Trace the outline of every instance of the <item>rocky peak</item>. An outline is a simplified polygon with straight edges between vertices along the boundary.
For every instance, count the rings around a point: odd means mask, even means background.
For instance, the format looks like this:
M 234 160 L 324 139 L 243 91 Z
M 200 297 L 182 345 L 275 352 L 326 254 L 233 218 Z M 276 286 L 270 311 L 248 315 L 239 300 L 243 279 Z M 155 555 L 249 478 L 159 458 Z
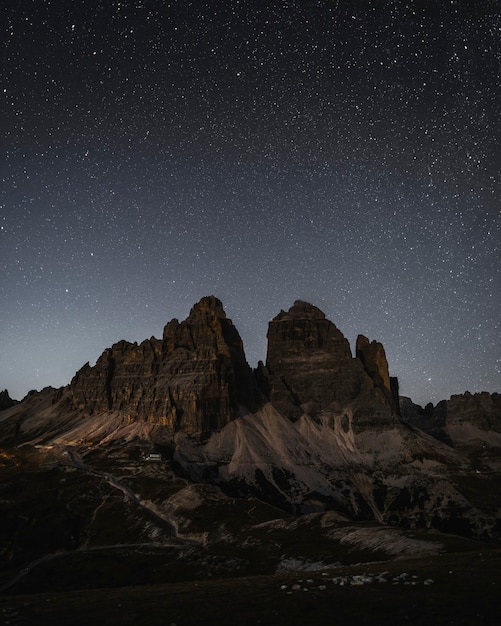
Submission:
M 368 338 L 362 335 L 358 335 L 356 343 L 356 357 L 360 359 L 366 372 L 371 378 L 376 386 L 380 388 L 396 413 L 400 413 L 398 386 L 398 380 L 390 377 L 388 364 L 384 348 L 382 344 L 374 340 L 371 343 Z
M 175 318 L 165 326 L 163 335 L 166 351 L 172 351 L 182 346 L 192 350 L 215 350 L 220 354 L 238 353 L 239 359 L 244 358 L 242 342 L 238 332 L 231 321 L 227 318 L 221 301 L 212 295 L 201 299 L 197 304 L 193 306 L 187 319 L 181 324 Z
M 495 393 L 482 392 L 474 393 L 466 392 L 462 394 L 451 395 L 450 399 L 442 403 L 444 405 L 442 410 L 445 414 L 445 423 L 447 427 L 462 426 L 470 424 L 481 430 L 501 432 L 501 394 Z M 437 404 L 435 411 L 439 408 Z
M 400 413 L 403 421 L 410 426 L 417 428 L 441 441 L 445 441 L 450 442 L 444 432 L 445 420 L 445 401 L 439 402 L 435 408 L 432 403 L 428 403 L 424 408 L 416 404 L 408 397 L 403 396 L 399 397 Z
M 184 321 L 172 320 L 165 327 L 162 339 L 150 338 L 139 344 L 121 341 L 105 350 L 94 366 L 87 364 L 73 377 L 67 396 L 79 417 L 113 413 L 128 423 L 141 421 L 163 426 L 171 434 L 180 431 L 204 438 L 246 412 L 254 412 L 268 399 L 282 415 L 293 421 L 305 414 L 319 420 L 351 416 L 354 428 L 369 428 L 392 425 L 397 412 L 391 402 L 392 381 L 381 344 L 360 340 L 357 348 L 360 358 L 353 358 L 348 342 L 341 332 L 316 306 L 297 300 L 287 312 L 282 311 L 269 323 L 267 360 L 254 375 L 246 360 L 240 335 L 226 314 L 220 300 L 210 295 L 195 304 Z
M 451 396 L 449 400 L 442 400 L 435 407 L 430 403 L 424 408 L 415 404 L 408 398 L 400 398 L 402 418 L 406 423 L 423 431 L 439 440 L 460 448 L 469 448 L 476 450 L 475 455 L 484 457 L 489 447 L 496 448 L 495 463 L 499 466 L 499 450 L 501 446 L 501 394 L 484 392 L 473 393 L 467 392 Z
M 226 314 L 222 303 L 216 296 L 208 296 L 201 298 L 201 300 L 192 307 L 188 320 L 193 321 L 195 318 L 203 316 L 213 316 L 221 318 L 226 318 Z
M 226 315 L 221 302 L 212 295 L 201 299 L 192 309 L 187 319 L 182 322 L 174 319 L 165 326 L 163 340 L 151 339 L 138 345 L 122 341 L 106 350 L 93 368 L 86 364 L 71 383 L 75 405 L 82 410 L 90 413 L 119 411 L 132 421 L 147 421 L 167 426 L 173 432 L 180 430 L 203 437 L 212 431 L 220 428 L 239 415 L 241 407 L 253 408 L 256 396 L 256 388 L 251 370 L 246 360 L 240 335 Z
M 326 318 L 324 313 L 316 307 L 303 301 L 296 301 L 288 312 L 281 311 L 269 324 L 268 335 L 267 368 L 276 369 L 279 363 L 293 355 L 302 354 L 306 352 L 319 352 L 334 355 L 340 358 L 351 358 L 351 351 L 348 342 L 334 324 Z
M 325 319 L 325 314 L 317 307 L 307 302 L 299 300 L 297 299 L 287 312 L 281 310 L 279 314 L 275 317 L 273 321 L 278 321 L 286 319 L 302 319 L 306 318 L 319 319 Z
M 356 343 L 356 355 L 362 362 L 366 371 L 376 383 L 389 391 L 390 389 L 390 379 L 387 360 L 384 348 L 382 344 L 374 340 L 371 343 L 368 338 L 362 335 L 358 335 Z
M 375 423 L 390 425 L 396 412 L 386 395 L 386 386 L 382 390 L 366 371 L 360 359 L 353 358 L 348 342 L 341 332 L 316 306 L 297 300 L 288 312 L 281 311 L 269 324 L 266 368 L 260 368 L 261 380 L 265 380 L 271 402 L 278 411 L 293 421 L 304 413 L 316 418 L 321 414 L 332 415 L 341 413 L 348 408 L 356 413 L 361 424 L 371 416 Z M 386 371 L 380 362 L 382 372 L 386 374 L 389 390 L 390 386 L 387 363 Z

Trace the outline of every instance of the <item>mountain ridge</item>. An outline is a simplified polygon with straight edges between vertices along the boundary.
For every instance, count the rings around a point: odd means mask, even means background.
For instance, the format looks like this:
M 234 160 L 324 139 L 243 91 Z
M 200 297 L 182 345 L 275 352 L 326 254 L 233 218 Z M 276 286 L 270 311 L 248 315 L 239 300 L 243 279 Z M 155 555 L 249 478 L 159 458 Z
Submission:
M 398 381 L 391 377 L 383 345 L 359 335 L 354 357 L 347 340 L 318 307 L 298 300 L 286 311 L 282 311 L 269 323 L 267 359 L 252 371 L 246 359 L 242 340 L 219 299 L 209 295 L 194 305 L 185 321 L 172 320 L 166 324 L 162 339 L 150 338 L 139 344 L 121 341 L 104 350 L 94 366 L 85 363 L 66 387 L 34 393 L 0 414 L 0 441 L 5 446 L 32 445 L 60 449 L 70 446 L 85 451 L 116 445 L 143 445 L 168 449 L 174 469 L 191 482 L 216 485 L 236 497 L 258 497 L 296 514 L 333 510 L 344 518 L 449 530 L 462 528 L 476 536 L 498 536 L 501 516 L 500 508 L 479 506 L 463 488 L 461 476 L 471 476 L 485 486 L 491 473 L 501 471 L 501 405 L 498 394 L 456 396 L 432 409 L 419 409 L 409 400 L 398 401 Z

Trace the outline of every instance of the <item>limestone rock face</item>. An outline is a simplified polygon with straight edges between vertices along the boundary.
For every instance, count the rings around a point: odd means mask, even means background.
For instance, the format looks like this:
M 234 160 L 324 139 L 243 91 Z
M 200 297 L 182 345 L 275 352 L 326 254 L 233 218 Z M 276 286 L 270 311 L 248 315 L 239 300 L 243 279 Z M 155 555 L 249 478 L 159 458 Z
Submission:
M 173 433 L 181 429 L 188 434 L 204 436 L 226 424 L 238 415 L 241 404 L 250 409 L 255 401 L 256 390 L 251 370 L 246 361 L 239 333 L 227 317 L 220 301 L 213 296 L 204 298 L 193 307 L 188 318 L 183 323 L 173 320 L 166 325 L 162 340 L 153 338 L 138 345 L 122 341 L 105 350 L 93 368 L 87 364 L 77 373 L 70 386 L 75 407 L 88 414 L 110 411 L 119 411 L 131 421 L 142 420 L 167 426 Z
M 361 361 L 367 374 L 371 377 L 377 387 L 380 388 L 395 412 L 400 415 L 398 387 L 398 379 L 390 377 L 387 359 L 383 345 L 379 342 L 375 341 L 369 342 L 369 339 L 362 335 L 359 335 L 356 344 L 356 355 Z
M 423 408 L 413 403 L 409 398 L 401 397 L 400 402 L 402 417 L 405 422 L 438 438 L 448 430 L 458 428 L 472 427 L 480 431 L 489 431 L 501 433 L 501 394 L 484 392 L 472 394 L 468 391 L 463 394 L 452 395 L 449 400 L 443 400 L 434 406 L 430 403 Z
M 265 379 L 270 401 L 277 411 L 293 421 L 305 414 L 317 419 L 330 414 L 338 414 L 348 410 L 353 418 L 353 428 L 363 428 L 367 426 L 389 426 L 393 423 L 396 412 L 390 400 L 388 367 L 385 359 L 386 370 L 382 369 L 388 380 L 388 388 L 384 381 L 374 380 L 367 372 L 361 360 L 353 357 L 347 340 L 332 322 L 331 323 L 317 307 L 297 300 L 288 312 L 281 311 L 269 324 L 266 368 L 260 368 L 260 378 Z
M 467 425 L 471 425 L 483 431 L 492 431 L 501 432 L 501 394 L 495 393 L 491 394 L 486 392 L 472 394 L 466 391 L 466 393 L 451 396 L 449 400 L 439 403 L 435 408 L 434 413 L 442 412 L 446 428 L 450 427 Z
M 87 418 L 89 441 L 103 434 L 93 435 L 89 429 L 98 417 L 110 423 L 117 419 L 124 426 L 144 424 L 145 429 L 159 426 L 166 437 L 181 431 L 205 439 L 243 414 L 254 413 L 269 401 L 277 412 L 293 423 L 305 415 L 320 423 L 342 426 L 345 432 L 394 427 L 398 413 L 392 403 L 391 386 L 386 359 L 381 343 L 359 342 L 359 357 L 353 357 L 347 340 L 332 322 L 315 306 L 298 300 L 287 312 L 281 311 L 269 324 L 267 361 L 253 373 L 246 360 L 240 336 L 217 298 L 210 296 L 201 299 L 193 308 L 185 321 L 172 320 L 165 326 L 162 339 L 150 338 L 139 344 L 120 341 L 104 351 L 93 367 L 86 363 L 76 374 L 64 394 L 64 403 L 51 408 L 57 422 L 62 414 L 75 421 L 81 437 L 85 436 L 79 424 Z
M 467 449 L 479 459 L 489 455 L 487 450 L 495 448 L 499 450 L 501 446 L 501 394 L 484 392 L 472 394 L 467 391 L 463 394 L 454 395 L 448 400 L 442 400 L 435 407 L 430 403 L 424 408 L 415 404 L 408 398 L 400 398 L 400 403 L 402 418 L 404 422 L 456 448 Z M 498 460 L 497 464 L 501 469 L 501 464 Z M 499 460 L 499 452 L 495 455 Z
M 121 341 L 104 351 L 93 368 L 87 363 L 77 372 L 71 383 L 71 390 L 75 407 L 84 413 L 92 414 L 115 410 L 129 411 L 136 416 L 143 412 L 139 408 L 149 394 L 154 384 L 154 380 L 160 368 L 162 349 L 162 341 L 153 338 L 139 344 Z

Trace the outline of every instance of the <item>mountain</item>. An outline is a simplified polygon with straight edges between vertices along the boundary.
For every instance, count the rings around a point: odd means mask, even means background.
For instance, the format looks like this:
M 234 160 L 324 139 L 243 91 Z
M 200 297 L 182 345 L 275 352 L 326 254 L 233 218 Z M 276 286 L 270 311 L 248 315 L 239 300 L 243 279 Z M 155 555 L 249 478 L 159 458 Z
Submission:
M 383 345 L 359 335 L 354 356 L 343 333 L 315 306 L 299 300 L 269 322 L 267 358 L 253 371 L 247 363 L 240 335 L 216 297 L 201 298 L 184 321 L 172 320 L 165 327 L 162 339 L 151 338 L 139 344 L 122 341 L 105 350 L 94 366 L 85 363 L 66 387 L 35 392 L 0 413 L 0 543 L 5 566 L 0 569 L 0 588 L 39 592 L 61 584 L 64 589 L 266 574 L 405 558 L 428 558 L 441 553 L 498 546 L 501 538 L 501 513 L 498 488 L 501 471 L 501 406 L 499 394 L 464 394 L 425 409 L 398 395 L 398 381 L 391 376 Z
M 109 412 L 120 412 L 128 422 L 146 422 L 163 426 L 172 434 L 180 430 L 203 438 L 213 431 L 222 428 L 238 415 L 241 404 L 252 409 L 256 402 L 256 390 L 251 371 L 245 357 L 241 338 L 231 321 L 227 318 L 220 301 L 213 297 L 206 297 L 193 307 L 188 318 L 181 323 L 174 319 L 165 326 L 162 340 L 150 338 L 139 345 L 121 341 L 104 352 L 93 368 L 86 364 L 76 375 L 70 384 L 71 404 L 87 416 Z
M 296 514 L 333 509 L 348 519 L 374 519 L 380 522 L 449 529 L 466 526 L 472 534 L 487 535 L 498 532 L 497 516 L 470 505 L 457 483 L 457 472 L 470 472 L 471 462 L 466 444 L 472 433 L 491 448 L 501 448 L 500 406 L 499 395 L 456 396 L 432 409 L 419 409 L 409 400 L 398 401 L 398 382 L 390 376 L 383 345 L 359 335 L 355 357 L 340 330 L 316 306 L 297 300 L 287 312 L 282 311 L 269 323 L 267 359 L 253 373 L 246 360 L 240 335 L 215 296 L 201 298 L 184 321 L 171 320 L 165 327 L 162 340 L 152 338 L 139 344 L 122 341 L 105 350 L 94 366 L 84 365 L 66 388 L 35 393 L 5 412 L 0 431 L 5 442 L 96 446 L 118 441 L 144 440 L 154 444 L 170 444 L 177 469 L 191 481 L 219 484 L 230 494 L 259 497 Z M 493 459 L 486 458 L 488 468 Z
M 212 296 L 203 298 L 192 309 L 188 318 L 181 323 L 174 319 L 165 326 L 162 341 L 153 337 L 139 344 L 121 341 L 104 351 L 92 368 L 87 362 L 76 374 L 67 388 L 31 394 L 14 410 L 5 427 L 14 427 L 16 441 L 47 442 L 58 436 L 75 441 L 89 439 L 98 443 L 103 436 L 122 437 L 124 433 L 153 432 L 152 437 L 171 437 L 180 432 L 203 441 L 238 418 L 252 413 L 270 403 L 277 412 L 293 423 L 303 415 L 319 422 L 327 416 L 341 416 L 358 430 L 377 427 L 390 428 L 398 417 L 398 402 L 388 374 L 388 366 L 382 345 L 359 336 L 357 347 L 360 356 L 353 358 L 348 342 L 332 322 L 316 307 L 298 300 L 286 313 L 282 311 L 270 324 L 266 365 L 260 363 L 256 372 L 252 371 L 246 360 L 240 335 L 225 313 L 221 302 Z
M 316 307 L 304 302 L 297 301 L 287 312 L 282 311 L 269 323 L 266 367 L 260 367 L 260 373 L 271 403 L 278 412 L 293 422 L 305 414 L 315 420 L 326 414 L 352 414 L 355 428 L 392 426 L 397 413 L 388 377 L 388 365 L 383 351 L 375 350 L 376 342 L 371 343 L 365 338 L 359 337 L 357 344 L 365 347 L 360 349 L 360 357 L 353 358 L 348 342 L 332 322 Z M 386 379 L 378 375 L 379 367 L 386 373 Z

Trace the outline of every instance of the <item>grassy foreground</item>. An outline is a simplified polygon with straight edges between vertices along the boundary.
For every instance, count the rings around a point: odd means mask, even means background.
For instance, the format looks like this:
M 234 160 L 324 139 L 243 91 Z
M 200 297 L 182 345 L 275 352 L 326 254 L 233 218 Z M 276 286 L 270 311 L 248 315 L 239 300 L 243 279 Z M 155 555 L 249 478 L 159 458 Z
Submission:
M 5 595 L 0 598 L 0 624 L 70 624 L 74 626 L 91 624 L 184 626 L 193 625 L 292 625 L 325 624 L 343 626 L 410 624 L 426 626 L 447 624 L 468 625 L 501 625 L 501 549 L 445 555 L 428 559 L 404 560 L 353 566 L 315 572 L 298 572 L 279 575 L 226 579 L 210 579 L 182 583 L 24 595 Z M 364 574 L 376 575 L 387 572 L 388 582 L 341 586 L 332 581 Z

